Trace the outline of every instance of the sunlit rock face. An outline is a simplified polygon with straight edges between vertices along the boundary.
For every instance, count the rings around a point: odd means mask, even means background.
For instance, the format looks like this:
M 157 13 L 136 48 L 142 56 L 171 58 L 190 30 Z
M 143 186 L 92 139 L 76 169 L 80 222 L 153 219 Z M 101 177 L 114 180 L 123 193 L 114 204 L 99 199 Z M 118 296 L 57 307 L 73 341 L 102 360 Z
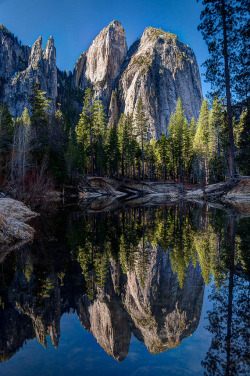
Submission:
M 51 100 L 51 111 L 55 111 L 57 92 L 57 78 L 56 51 L 53 37 L 49 37 L 45 50 L 42 49 L 42 39 L 40 36 L 32 47 L 23 46 L 16 40 L 5 29 L 5 33 L 0 31 L 0 58 L 1 62 L 0 71 L 3 83 L 0 95 L 2 100 L 7 104 L 11 114 L 15 117 L 20 117 L 25 107 L 30 108 L 29 98 L 32 93 L 32 83 L 37 83 L 41 85 L 41 90 L 45 92 L 47 97 Z
M 159 138 L 163 132 L 166 132 L 171 113 L 174 112 L 177 102 L 179 96 L 185 109 L 185 113 L 189 121 L 193 117 L 197 119 L 202 100 L 202 91 L 199 70 L 195 55 L 192 49 L 187 45 L 179 41 L 176 35 L 157 29 L 147 26 L 140 40 L 136 41 L 131 47 L 128 54 L 122 75 L 119 82 L 119 93 L 120 111 L 127 113 L 134 113 L 136 107 L 139 99 L 141 97 L 145 107 L 149 125 L 149 130 L 151 137 Z
M 166 133 L 171 113 L 175 111 L 177 100 L 180 96 L 188 121 L 193 117 L 197 120 L 202 100 L 202 90 L 199 70 L 195 55 L 189 46 L 179 41 L 176 35 L 150 27 L 146 28 L 141 38 L 134 43 L 127 53 L 127 47 L 125 34 L 121 24 L 117 21 L 113 21 L 110 25 L 103 29 L 93 42 L 87 52 L 82 53 L 75 65 L 74 74 L 74 82 L 75 86 L 84 90 L 89 86 L 94 92 L 95 96 L 103 101 L 107 113 L 111 122 L 117 122 L 121 113 L 134 114 L 140 96 L 145 106 L 149 128 L 149 136 L 159 138 L 163 132 Z
M 96 97 L 102 100 L 106 110 L 107 111 L 110 102 L 112 90 L 114 87 L 116 81 L 120 74 L 122 65 L 127 53 L 127 46 L 125 34 L 121 23 L 117 21 L 113 21 L 106 27 L 99 34 L 92 43 L 87 52 L 82 54 L 76 62 L 74 72 L 74 81 L 76 86 L 84 90 L 88 87 L 93 89 Z

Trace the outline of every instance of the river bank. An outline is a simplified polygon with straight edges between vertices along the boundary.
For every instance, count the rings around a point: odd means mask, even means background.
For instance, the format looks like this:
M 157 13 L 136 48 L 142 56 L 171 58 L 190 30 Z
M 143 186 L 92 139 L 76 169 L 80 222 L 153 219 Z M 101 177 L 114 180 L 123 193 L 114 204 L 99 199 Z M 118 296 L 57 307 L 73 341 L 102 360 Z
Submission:
M 195 201 L 202 205 L 215 206 L 237 213 L 237 215 L 246 216 L 250 215 L 250 177 L 243 177 L 226 182 L 206 186 L 205 189 L 189 184 L 183 184 L 171 182 L 158 182 L 120 181 L 112 179 L 97 177 L 90 177 L 84 179 L 79 185 L 77 190 L 75 187 L 65 187 L 62 192 L 51 192 L 42 199 L 43 204 L 54 202 L 58 208 L 73 201 L 84 210 L 96 212 L 100 211 L 115 210 L 121 207 L 127 207 L 151 205 L 159 205 L 179 201 Z M 27 222 L 39 215 L 36 211 L 40 211 L 39 207 L 33 211 L 21 202 L 8 197 L 2 196 L 0 199 L 0 254 L 4 254 L 9 251 L 20 246 L 25 243 L 33 240 L 35 230 Z

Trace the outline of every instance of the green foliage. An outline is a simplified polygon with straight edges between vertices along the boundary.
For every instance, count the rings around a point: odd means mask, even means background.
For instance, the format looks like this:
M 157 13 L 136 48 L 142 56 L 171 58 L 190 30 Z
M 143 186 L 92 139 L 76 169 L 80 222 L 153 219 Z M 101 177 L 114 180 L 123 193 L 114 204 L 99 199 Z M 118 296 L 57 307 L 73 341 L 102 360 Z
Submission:
M 6 162 L 6 158 L 8 158 L 8 154 L 10 153 L 12 144 L 12 140 L 14 132 L 14 122 L 10 113 L 7 106 L 4 104 L 0 103 L 0 156 L 2 161 L 1 165 L 2 165 Z
M 120 154 L 119 149 L 118 132 L 117 125 L 113 123 L 113 126 L 109 127 L 108 132 L 107 130 L 106 138 L 105 153 L 107 161 L 107 168 L 109 172 L 110 170 L 111 175 L 114 176 L 116 171 L 119 170 L 119 164 Z
M 184 109 L 181 102 L 181 98 L 178 98 L 175 113 L 171 115 L 168 130 L 170 140 L 169 141 L 171 151 L 170 153 L 172 165 L 172 173 L 175 180 L 175 176 L 181 180 L 182 182 L 183 178 L 183 171 L 185 175 L 185 169 L 184 160 L 185 156 L 188 163 L 188 157 L 190 146 L 190 141 L 189 128 L 187 120 L 184 114 Z
M 94 98 L 93 92 L 89 89 L 85 91 L 82 110 L 77 125 L 72 124 L 70 128 L 59 103 L 56 113 L 51 115 L 50 102 L 46 97 L 46 93 L 41 91 L 39 85 L 33 84 L 33 93 L 30 98 L 31 110 L 31 117 L 26 108 L 21 118 L 17 120 L 15 130 L 16 134 L 13 139 L 13 120 L 5 105 L 0 106 L 0 127 L 1 135 L 0 142 L 1 152 L 0 156 L 2 167 L 7 166 L 12 152 L 12 157 L 17 155 L 17 139 L 22 139 L 18 130 L 23 130 L 26 136 L 22 147 L 18 149 L 19 167 L 22 155 L 28 168 L 22 170 L 29 173 L 34 169 L 42 168 L 46 172 L 46 176 L 52 176 L 58 186 L 69 181 L 76 184 L 80 175 L 88 174 L 92 175 L 146 179 L 153 181 L 171 179 L 183 182 L 193 182 L 212 183 L 225 180 L 228 174 L 228 152 L 227 125 L 225 119 L 225 112 L 222 100 L 217 97 L 213 99 L 211 110 L 207 98 L 202 103 L 198 123 L 193 118 L 189 124 L 180 98 L 178 99 L 175 112 L 171 114 L 166 135 L 164 133 L 158 141 L 153 138 L 149 140 L 148 121 L 142 98 L 139 98 L 134 114 L 121 114 L 118 124 L 107 125 L 107 121 L 104 107 L 101 101 Z M 234 120 L 234 130 L 236 142 L 239 171 L 245 174 L 249 171 L 246 157 L 249 153 L 248 114 L 245 110 L 242 115 L 240 121 Z M 12 162 L 12 167 L 17 165 Z M 24 147 L 25 152 L 20 151 Z
M 32 88 L 33 92 L 30 98 L 31 109 L 32 137 L 32 148 L 33 160 L 37 165 L 41 165 L 48 152 L 49 134 L 49 121 L 50 105 L 50 101 L 46 99 L 45 94 L 47 93 L 40 91 L 40 84 L 33 84 Z
M 145 176 L 144 173 L 144 147 L 146 140 L 147 142 L 148 134 L 148 127 L 145 110 L 142 100 L 142 98 L 140 97 L 137 104 L 135 115 L 135 123 L 136 135 L 138 138 L 140 143 L 142 156 L 142 179 L 143 181 Z
M 239 168 L 239 172 L 243 175 L 245 175 L 249 176 L 250 174 L 250 162 L 249 164 L 250 158 L 250 118 L 249 113 L 247 110 L 243 110 L 243 111 L 241 115 L 240 120 L 235 130 L 236 134 L 236 150 L 237 148 L 236 156 L 236 160 L 238 163 Z
M 247 99 L 249 95 L 249 71 L 247 67 L 247 61 L 249 61 L 249 38 L 247 35 L 249 32 L 249 5 L 247 1 L 243 0 L 223 0 L 199 0 L 205 6 L 201 14 L 201 23 L 197 29 L 200 30 L 209 50 L 209 56 L 204 65 L 206 68 L 206 77 L 207 81 L 211 82 L 213 91 L 225 98 L 225 91 L 226 87 L 225 78 L 225 55 L 228 59 L 230 82 L 232 95 L 238 95 L 241 101 L 244 97 L 247 104 Z M 225 49 L 225 39 L 223 24 L 223 17 L 225 19 L 227 50 L 227 57 Z
M 139 278 L 139 282 L 143 287 L 146 280 L 150 257 L 150 253 L 155 252 L 156 247 L 160 247 L 165 253 L 169 253 L 172 270 L 177 275 L 180 287 L 184 287 L 186 276 L 191 266 L 195 267 L 199 264 L 205 283 L 209 284 L 213 277 L 218 290 L 224 285 L 225 271 L 229 268 L 230 258 L 228 234 L 230 221 L 225 212 L 218 210 L 203 210 L 206 208 L 191 207 L 183 204 L 178 206 L 169 206 L 154 208 L 141 208 L 129 209 L 115 214 L 105 213 L 83 217 L 79 226 L 80 232 L 74 232 L 72 244 L 72 255 L 77 251 L 77 258 L 81 266 L 82 271 L 87 281 L 89 294 L 93 298 L 96 292 L 97 287 L 104 287 L 111 261 L 120 262 L 124 274 L 136 272 Z M 235 265 L 240 262 L 244 269 L 249 265 L 247 254 L 247 242 L 242 241 L 244 229 L 246 225 L 245 220 L 237 227 L 235 253 Z

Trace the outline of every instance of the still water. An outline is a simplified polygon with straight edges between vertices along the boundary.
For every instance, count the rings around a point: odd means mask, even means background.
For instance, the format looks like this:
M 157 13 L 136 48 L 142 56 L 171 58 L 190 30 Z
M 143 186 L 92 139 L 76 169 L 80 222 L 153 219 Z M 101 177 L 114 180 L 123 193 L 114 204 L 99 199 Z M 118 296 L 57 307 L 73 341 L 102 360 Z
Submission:
M 250 218 L 242 218 L 231 212 L 194 204 L 180 203 L 157 206 L 147 205 L 114 207 L 109 210 L 95 205 L 65 208 L 49 215 L 43 215 L 33 223 L 36 229 L 36 238 L 33 243 L 7 255 L 0 263 L 0 376 L 67 375 L 129 375 L 133 376 L 142 375 L 249 375 L 249 320 Z

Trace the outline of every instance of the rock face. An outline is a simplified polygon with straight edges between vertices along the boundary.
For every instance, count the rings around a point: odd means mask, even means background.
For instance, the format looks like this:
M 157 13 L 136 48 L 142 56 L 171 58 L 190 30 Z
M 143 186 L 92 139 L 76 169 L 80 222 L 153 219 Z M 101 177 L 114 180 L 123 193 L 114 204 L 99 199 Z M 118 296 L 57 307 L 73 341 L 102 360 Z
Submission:
M 16 37 L 7 30 L 4 26 L 0 26 L 0 81 L 1 79 L 0 86 L 2 89 L 4 85 L 16 72 L 25 70 L 28 65 L 28 61 L 31 51 L 30 47 L 26 46 L 22 46 Z
M 150 137 L 160 138 L 161 134 L 166 132 L 171 112 L 174 112 L 178 97 L 181 98 L 188 120 L 193 117 L 197 119 L 202 100 L 202 91 L 199 70 L 194 53 L 190 47 L 178 40 L 177 36 L 168 32 L 150 27 L 146 28 L 141 38 L 132 45 L 127 53 L 126 39 L 122 26 L 118 21 L 114 21 L 108 27 L 104 28 L 94 41 L 87 52 L 82 54 L 77 61 L 74 70 L 74 82 L 77 87 L 84 89 L 89 87 L 94 90 L 95 96 L 103 100 L 106 110 L 109 105 L 108 115 L 112 122 L 117 121 L 121 113 L 129 114 L 134 113 L 138 100 L 142 98 L 147 113 Z
M 108 26 L 104 28 L 92 43 L 87 52 L 82 54 L 77 61 L 74 70 L 74 77 L 75 85 L 84 90 L 88 87 L 94 90 L 95 96 L 102 100 L 106 109 L 108 109 L 112 93 L 115 83 L 121 72 L 121 67 L 127 54 L 127 46 L 125 34 L 121 23 L 117 21 L 113 21 Z
M 53 37 L 49 37 L 45 50 L 42 49 L 42 39 L 40 36 L 33 45 L 31 50 L 29 46 L 22 46 L 5 28 L 0 30 L 0 70 L 1 80 L 3 84 L 2 89 L 0 93 L 1 97 L 0 99 L 6 102 L 13 117 L 20 117 L 25 107 L 30 108 L 29 101 L 29 97 L 32 92 L 32 83 L 40 83 L 42 91 L 46 92 L 47 97 L 51 100 L 51 111 L 55 111 L 57 92 L 57 77 L 56 52 Z
M 176 35 L 150 27 L 145 29 L 140 41 L 135 42 L 130 49 L 128 53 L 127 63 L 121 77 L 119 84 L 119 97 L 121 112 L 128 113 L 133 113 L 141 96 L 145 107 L 149 125 L 149 130 L 151 137 L 159 138 L 163 132 L 166 132 L 171 112 L 174 112 L 178 98 L 179 96 L 185 109 L 185 113 L 189 121 L 193 116 L 197 119 L 202 100 L 202 91 L 199 70 L 194 53 L 190 47 L 179 41 Z

